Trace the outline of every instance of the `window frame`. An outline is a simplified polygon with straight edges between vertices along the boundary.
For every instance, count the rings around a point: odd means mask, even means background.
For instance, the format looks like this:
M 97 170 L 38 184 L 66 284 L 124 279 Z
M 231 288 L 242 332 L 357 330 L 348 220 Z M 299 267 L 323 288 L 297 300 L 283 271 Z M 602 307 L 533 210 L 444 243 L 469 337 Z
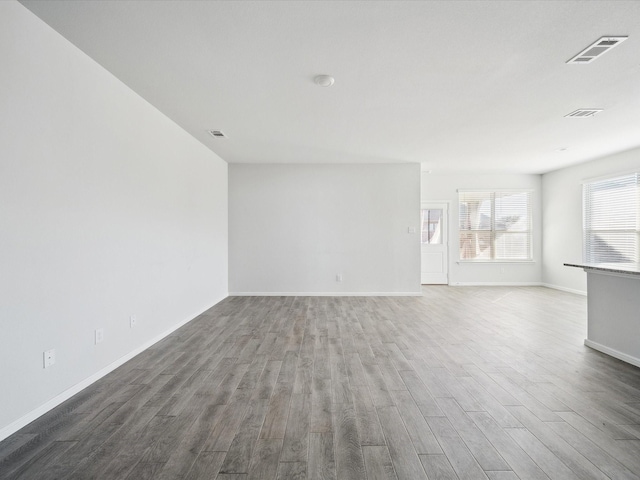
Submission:
M 458 258 L 457 263 L 515 264 L 535 263 L 534 252 L 534 217 L 533 213 L 534 197 L 535 190 L 523 188 L 524 189 L 458 189 L 458 223 Z M 514 231 L 510 232 L 506 230 L 502 230 L 496 229 L 496 194 L 527 194 L 528 225 L 526 230 Z M 491 216 L 489 229 L 465 229 L 461 228 L 461 205 L 462 207 L 461 197 L 465 194 L 490 194 L 491 198 Z M 528 234 L 528 254 L 527 258 L 518 259 L 504 258 L 495 258 L 497 233 L 510 234 Z M 461 258 L 460 241 L 464 232 L 488 232 L 490 240 L 491 258 Z

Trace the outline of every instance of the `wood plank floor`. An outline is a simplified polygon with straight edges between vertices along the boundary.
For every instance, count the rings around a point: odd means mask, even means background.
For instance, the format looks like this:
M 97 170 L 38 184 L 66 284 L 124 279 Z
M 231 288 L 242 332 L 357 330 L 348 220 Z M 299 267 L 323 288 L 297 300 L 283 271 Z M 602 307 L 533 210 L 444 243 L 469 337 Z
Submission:
M 640 475 L 640 370 L 582 346 L 586 331 L 586 298 L 539 287 L 442 287 L 424 287 L 424 297 L 230 297 L 93 385 L 0 443 L 0 477 L 15 479 L 408 479 L 638 479 Z

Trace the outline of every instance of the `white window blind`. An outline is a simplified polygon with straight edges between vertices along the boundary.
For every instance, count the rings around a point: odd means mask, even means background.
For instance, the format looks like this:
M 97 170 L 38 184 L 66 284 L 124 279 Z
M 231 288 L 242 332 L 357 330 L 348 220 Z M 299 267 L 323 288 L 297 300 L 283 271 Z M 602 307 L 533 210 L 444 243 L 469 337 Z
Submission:
M 532 210 L 531 201 L 532 193 L 528 191 L 459 191 L 459 223 L 460 245 L 460 259 L 468 261 L 532 261 Z
M 640 172 L 620 177 L 588 183 L 583 186 L 584 218 L 584 261 L 590 263 L 611 263 L 640 262 L 639 253 L 640 229 Z

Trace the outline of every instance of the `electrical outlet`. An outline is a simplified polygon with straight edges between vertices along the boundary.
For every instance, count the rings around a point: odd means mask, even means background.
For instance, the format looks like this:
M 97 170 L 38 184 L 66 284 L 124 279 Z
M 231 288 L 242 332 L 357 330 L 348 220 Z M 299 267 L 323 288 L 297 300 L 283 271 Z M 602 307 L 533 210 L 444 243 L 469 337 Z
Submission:
M 130 318 L 130 328 L 132 328 L 136 326 L 137 322 L 137 316 L 135 315 L 131 315 Z
M 99 344 L 99 343 L 103 342 L 104 338 L 104 329 L 102 328 L 95 330 L 95 344 Z
M 337 274 L 336 277 L 336 282 L 342 282 L 343 280 L 343 275 L 341 274 Z
M 47 368 L 55 364 L 55 349 L 50 349 L 52 350 L 48 350 L 43 353 L 43 364 L 44 368 Z

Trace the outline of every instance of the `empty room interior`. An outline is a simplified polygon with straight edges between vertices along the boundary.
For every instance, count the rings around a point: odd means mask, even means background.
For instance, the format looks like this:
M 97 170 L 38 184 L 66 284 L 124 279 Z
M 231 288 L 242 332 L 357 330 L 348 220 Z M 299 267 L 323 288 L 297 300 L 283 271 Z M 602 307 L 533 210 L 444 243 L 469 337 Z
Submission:
M 168 1 L 6 0 L 0 8 L 0 479 L 490 479 L 640 479 L 640 1 L 305 1 Z

